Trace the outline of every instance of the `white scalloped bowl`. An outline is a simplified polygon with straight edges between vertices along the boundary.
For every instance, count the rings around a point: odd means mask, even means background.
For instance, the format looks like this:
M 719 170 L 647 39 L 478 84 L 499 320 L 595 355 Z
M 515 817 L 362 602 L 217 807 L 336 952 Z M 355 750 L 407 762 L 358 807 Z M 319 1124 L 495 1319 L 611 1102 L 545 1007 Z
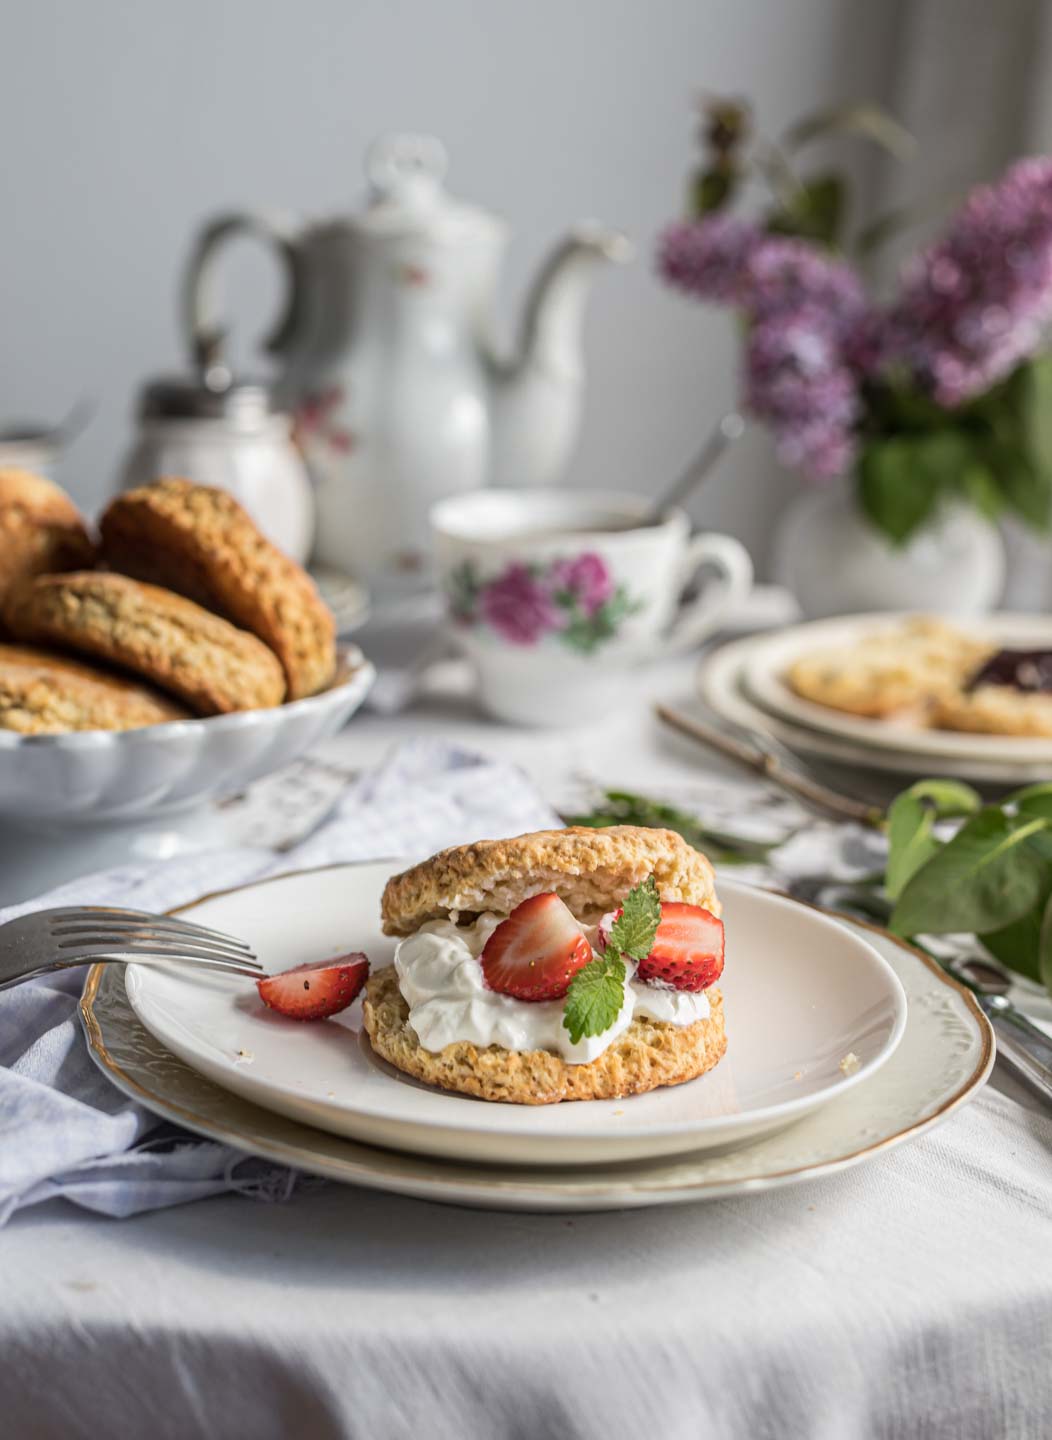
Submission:
M 88 824 L 156 818 L 236 794 L 251 782 L 293 761 L 312 746 L 336 733 L 361 705 L 375 678 L 375 669 L 355 646 L 340 646 L 335 680 L 328 689 L 314 696 L 272 708 L 173 722 L 119 732 L 92 731 L 30 737 L 0 730 L 0 819 L 25 825 Z

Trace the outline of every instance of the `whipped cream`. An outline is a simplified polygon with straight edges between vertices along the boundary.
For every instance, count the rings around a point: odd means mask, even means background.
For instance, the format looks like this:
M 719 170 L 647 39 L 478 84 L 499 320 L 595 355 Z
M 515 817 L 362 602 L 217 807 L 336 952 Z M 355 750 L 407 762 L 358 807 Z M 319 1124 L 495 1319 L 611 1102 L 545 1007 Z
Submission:
M 484 913 L 471 926 L 460 926 L 449 920 L 430 921 L 398 944 L 394 960 L 401 992 L 410 1008 L 409 1021 L 422 1046 L 433 1053 L 458 1040 L 484 1047 L 493 1043 L 509 1050 L 550 1050 L 572 1065 L 594 1060 L 626 1029 L 636 1015 L 677 1025 L 687 1025 L 708 1017 L 711 1009 L 706 995 L 634 980 L 635 966 L 627 960 L 623 1003 L 615 1022 L 600 1035 L 584 1037 L 574 1045 L 563 1023 L 564 1000 L 526 1002 L 487 989 L 479 958 L 486 942 L 503 918 Z M 595 932 L 582 925 L 582 931 L 594 944 Z

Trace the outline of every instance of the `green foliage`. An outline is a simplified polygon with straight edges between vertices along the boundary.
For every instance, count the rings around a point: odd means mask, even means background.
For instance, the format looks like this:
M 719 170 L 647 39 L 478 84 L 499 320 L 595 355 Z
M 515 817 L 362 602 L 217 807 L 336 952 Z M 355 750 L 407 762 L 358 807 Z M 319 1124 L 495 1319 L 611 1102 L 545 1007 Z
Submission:
M 661 906 L 655 880 L 652 876 L 632 890 L 624 901 L 621 913 L 611 927 L 606 947 L 638 961 L 649 955 L 660 920 Z
M 859 496 L 866 515 L 895 542 L 902 543 L 932 516 L 941 500 L 958 488 L 971 459 L 971 448 L 966 438 L 955 430 L 937 429 L 925 433 L 900 435 L 871 443 L 863 450 L 859 470 Z
M 757 841 L 714 828 L 686 811 L 638 793 L 620 790 L 601 791 L 594 809 L 583 814 L 563 816 L 567 824 L 591 828 L 603 828 L 614 825 L 627 825 L 673 830 L 715 862 L 723 864 L 763 862 L 778 842 Z
M 831 248 L 837 244 L 842 231 L 847 208 L 848 195 L 846 181 L 839 175 L 825 174 L 802 181 L 786 198 L 783 204 L 768 216 L 765 227 L 769 232 L 795 237 Z
M 895 798 L 888 813 L 889 855 L 885 878 L 885 888 L 890 898 L 897 899 L 915 873 L 932 858 L 939 848 L 939 843 L 934 836 L 935 810 L 917 797 L 907 792 Z
M 906 385 L 871 386 L 867 391 L 867 423 L 857 470 L 858 498 L 867 517 L 895 543 L 906 542 L 948 498 L 966 501 L 992 520 L 1008 509 L 1038 532 L 1047 532 L 1052 524 L 1052 357 L 1041 356 L 1021 364 L 1008 379 L 974 401 L 953 411 L 942 410 L 934 401 Z
M 575 1045 L 582 1037 L 598 1035 L 609 1028 L 617 1018 L 624 1000 L 625 957 L 635 960 L 643 959 L 650 953 L 660 920 L 661 908 L 655 880 L 652 875 L 630 891 L 623 900 L 620 915 L 611 927 L 604 952 L 579 971 L 571 981 L 564 1008 L 563 1024 Z
M 1030 836 L 1048 827 L 1043 817 L 1010 816 L 998 806 L 989 806 L 971 818 L 910 878 L 892 914 L 891 928 L 899 934 L 966 932 L 983 933 L 1016 921 L 1041 900 L 1052 880 L 1048 862 L 1025 843 Z

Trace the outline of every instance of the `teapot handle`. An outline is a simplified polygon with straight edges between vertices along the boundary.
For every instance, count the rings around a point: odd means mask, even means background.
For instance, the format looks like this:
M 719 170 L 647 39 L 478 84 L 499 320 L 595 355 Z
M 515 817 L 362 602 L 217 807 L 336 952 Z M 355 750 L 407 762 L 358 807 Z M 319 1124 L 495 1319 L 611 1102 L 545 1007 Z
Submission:
M 303 297 L 302 274 L 303 265 L 296 226 L 283 218 L 252 212 L 233 212 L 213 218 L 198 234 L 185 271 L 183 286 L 183 322 L 193 360 L 205 377 L 226 370 L 223 354 L 227 330 L 219 317 L 218 265 L 220 253 L 230 239 L 243 235 L 262 240 L 277 253 L 286 274 L 286 293 L 281 317 L 263 344 L 270 353 L 280 353 L 286 349 L 299 322 Z

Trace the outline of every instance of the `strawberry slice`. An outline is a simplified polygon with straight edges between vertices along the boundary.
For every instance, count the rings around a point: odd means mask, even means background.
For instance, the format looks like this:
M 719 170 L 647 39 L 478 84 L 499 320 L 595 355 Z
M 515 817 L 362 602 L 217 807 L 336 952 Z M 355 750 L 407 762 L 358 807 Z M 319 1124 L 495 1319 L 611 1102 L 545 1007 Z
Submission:
M 604 951 L 608 945 L 611 931 L 613 926 L 623 913 L 623 907 L 618 908 L 603 915 L 598 923 L 596 939 L 599 951 Z
M 520 903 L 489 937 L 480 957 L 484 976 L 488 988 L 524 1001 L 545 1001 L 564 998 L 574 975 L 594 958 L 592 950 L 578 923 L 564 902 L 552 892 L 531 897 Z
M 718 979 L 724 967 L 724 927 L 722 921 L 703 908 L 679 902 L 666 902 L 661 905 L 661 917 L 649 957 L 640 962 L 636 974 L 636 979 L 660 981 L 680 990 L 695 992 L 704 990 Z
M 363 953 L 355 952 L 329 960 L 307 963 L 270 977 L 257 981 L 258 992 L 265 1005 L 290 1019 L 304 1021 L 325 1019 L 347 1008 L 359 994 L 369 974 L 369 961 Z

